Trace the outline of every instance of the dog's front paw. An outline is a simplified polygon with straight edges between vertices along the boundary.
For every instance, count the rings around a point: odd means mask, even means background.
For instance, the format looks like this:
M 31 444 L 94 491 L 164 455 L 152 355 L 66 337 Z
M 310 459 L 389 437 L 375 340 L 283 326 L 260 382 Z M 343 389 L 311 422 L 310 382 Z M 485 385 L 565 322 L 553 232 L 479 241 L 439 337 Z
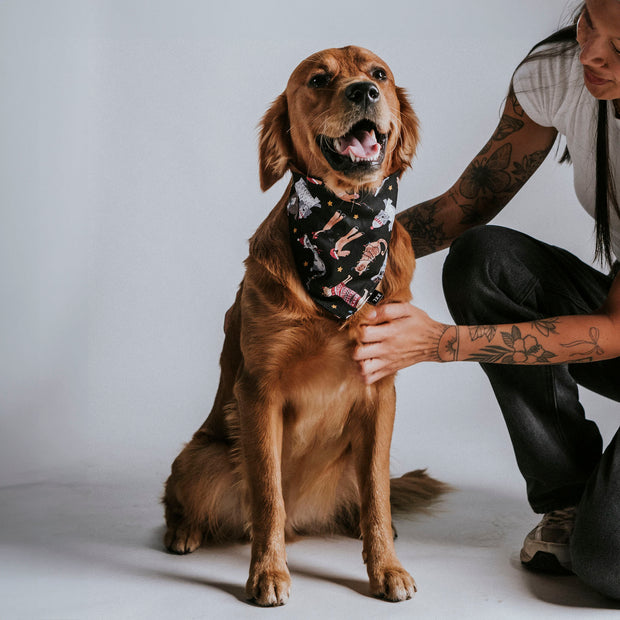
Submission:
M 246 598 L 260 606 L 279 606 L 285 604 L 288 600 L 290 592 L 291 581 L 289 572 L 285 567 L 284 570 L 258 570 L 250 572 L 250 576 L 246 585 Z
M 374 576 L 371 575 L 370 581 L 371 591 L 372 595 L 387 600 L 395 602 L 407 600 L 412 598 L 417 590 L 415 582 L 409 573 L 401 567 L 387 567 L 380 570 L 374 571 Z

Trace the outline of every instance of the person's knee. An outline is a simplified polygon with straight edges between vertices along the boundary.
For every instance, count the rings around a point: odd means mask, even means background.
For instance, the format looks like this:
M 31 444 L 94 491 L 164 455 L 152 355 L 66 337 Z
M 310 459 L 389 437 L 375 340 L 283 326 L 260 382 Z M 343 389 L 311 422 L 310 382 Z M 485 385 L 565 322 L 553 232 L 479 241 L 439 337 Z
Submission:
M 444 264 L 442 277 L 445 299 L 455 320 L 467 322 L 491 320 L 484 316 L 489 301 L 497 295 L 498 282 L 503 279 L 501 274 L 511 268 L 508 264 L 510 258 L 506 249 L 513 245 L 512 236 L 519 233 L 505 228 L 487 225 L 474 228 L 467 231 L 454 241 Z
M 580 521 L 579 518 L 571 540 L 571 555 L 573 572 L 584 582 L 600 593 L 611 598 L 620 600 L 620 534 L 615 527 L 608 527 L 593 522 L 589 519 Z

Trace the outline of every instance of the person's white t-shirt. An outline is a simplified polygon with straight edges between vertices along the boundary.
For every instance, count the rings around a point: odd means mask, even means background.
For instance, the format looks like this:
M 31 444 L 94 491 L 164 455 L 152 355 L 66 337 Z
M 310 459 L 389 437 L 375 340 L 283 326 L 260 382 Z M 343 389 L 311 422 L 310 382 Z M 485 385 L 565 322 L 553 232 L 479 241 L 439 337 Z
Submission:
M 591 95 L 584 84 L 583 69 L 579 59 L 578 47 L 559 56 L 532 60 L 519 67 L 513 78 L 513 85 L 516 97 L 528 116 L 540 125 L 556 128 L 560 134 L 565 136 L 574 171 L 574 185 L 577 198 L 588 213 L 593 217 L 595 212 L 596 160 L 596 135 L 598 100 Z M 616 118 L 613 103 L 608 101 L 609 148 L 610 164 L 620 204 L 620 119 Z M 620 219 L 611 207 L 610 212 L 611 246 L 616 259 L 620 259 Z

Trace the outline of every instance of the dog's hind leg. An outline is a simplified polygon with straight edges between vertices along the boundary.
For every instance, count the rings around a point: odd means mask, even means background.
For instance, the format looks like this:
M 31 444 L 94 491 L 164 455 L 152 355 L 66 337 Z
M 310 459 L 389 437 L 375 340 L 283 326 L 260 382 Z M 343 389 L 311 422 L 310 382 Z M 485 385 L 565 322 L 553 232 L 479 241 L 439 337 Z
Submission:
M 197 433 L 204 433 L 211 441 L 231 443 L 229 421 L 230 405 L 234 400 L 234 387 L 237 375 L 242 362 L 242 356 L 240 344 L 241 310 L 240 301 L 244 283 L 242 282 L 238 290 L 235 301 L 226 314 L 224 326 L 225 337 L 220 358 L 220 379 L 218 388 L 210 414 Z M 203 443 L 207 440 L 203 438 Z
M 233 392 L 235 380 L 242 357 L 239 341 L 240 323 L 240 298 L 243 287 L 242 282 L 235 301 L 227 314 L 224 328 L 225 340 L 220 359 L 221 372 L 219 386 L 212 409 L 207 419 L 173 463 L 171 475 L 167 481 L 163 500 L 167 527 L 164 544 L 170 551 L 182 554 L 192 552 L 201 545 L 205 533 L 215 538 L 240 538 L 246 528 L 242 520 L 245 513 L 241 508 L 243 491 L 238 486 L 232 450 L 236 409 Z
M 243 490 L 238 482 L 238 474 L 232 461 L 230 447 L 222 443 L 201 443 L 201 436 L 198 432 L 193 440 L 189 443 L 173 463 L 171 475 L 166 483 L 164 500 L 167 529 L 164 541 L 166 548 L 173 553 L 184 554 L 194 551 L 202 544 L 204 538 L 215 540 L 237 540 L 243 537 L 247 529 L 243 504 Z

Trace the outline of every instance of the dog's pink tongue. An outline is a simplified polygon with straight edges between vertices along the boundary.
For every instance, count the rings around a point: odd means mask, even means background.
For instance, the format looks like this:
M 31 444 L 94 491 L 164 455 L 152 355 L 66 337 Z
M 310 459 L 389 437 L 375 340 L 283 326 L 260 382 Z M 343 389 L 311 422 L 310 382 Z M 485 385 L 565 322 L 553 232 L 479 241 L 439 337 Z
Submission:
M 366 158 L 372 158 L 380 151 L 381 147 L 378 143 L 374 131 L 358 131 L 353 134 L 348 134 L 339 139 L 339 153 L 342 155 L 348 155 L 352 154 L 357 157 Z

